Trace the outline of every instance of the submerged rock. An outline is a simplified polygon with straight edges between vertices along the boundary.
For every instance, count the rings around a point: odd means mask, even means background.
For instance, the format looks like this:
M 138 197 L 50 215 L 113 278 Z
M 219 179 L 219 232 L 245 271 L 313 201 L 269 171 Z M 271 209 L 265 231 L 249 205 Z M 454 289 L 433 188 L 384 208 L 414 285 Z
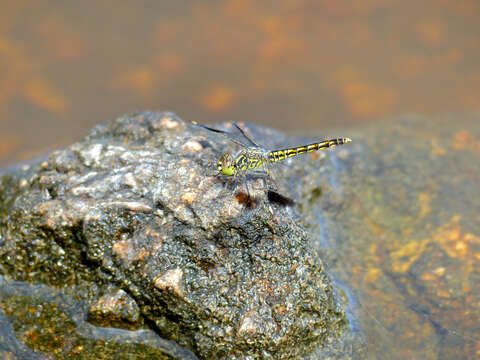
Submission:
M 0 257 L 3 273 L 11 279 L 44 284 L 59 288 L 76 285 L 92 305 L 90 314 L 102 314 L 103 320 L 113 317 L 112 324 L 122 320 L 150 327 L 163 337 L 190 349 L 201 359 L 297 358 L 336 338 L 345 325 L 345 316 L 317 252 L 311 245 L 307 234 L 287 197 L 272 197 L 262 185 L 261 179 L 248 181 L 253 200 L 245 202 L 241 191 L 235 195 L 229 182 L 214 175 L 215 163 L 221 151 L 232 147 L 228 140 L 185 123 L 173 114 L 146 112 L 123 117 L 93 129 L 85 139 L 65 149 L 52 153 L 46 162 L 18 170 L 0 180 Z M 276 179 L 286 196 L 287 177 L 280 176 Z M 268 131 L 254 128 L 261 138 L 273 138 Z M 129 308 L 124 311 L 115 307 L 124 303 Z M 120 289 L 116 294 L 109 292 L 112 287 Z
M 329 272 L 347 293 L 350 305 L 347 312 L 352 330 L 343 334 L 356 334 L 364 339 L 365 347 L 363 356 L 357 351 L 351 351 L 354 358 L 379 359 L 472 359 L 478 357 L 480 346 L 480 276 L 479 268 L 480 250 L 480 132 L 480 113 L 466 114 L 462 113 L 433 118 L 417 115 L 406 115 L 349 131 L 348 135 L 354 140 L 351 146 L 338 149 L 320 169 L 314 167 L 314 162 L 292 163 L 294 170 L 305 171 L 306 175 L 296 191 L 304 191 L 299 205 L 310 233 L 328 267 Z M 319 356 L 325 356 L 324 348 Z

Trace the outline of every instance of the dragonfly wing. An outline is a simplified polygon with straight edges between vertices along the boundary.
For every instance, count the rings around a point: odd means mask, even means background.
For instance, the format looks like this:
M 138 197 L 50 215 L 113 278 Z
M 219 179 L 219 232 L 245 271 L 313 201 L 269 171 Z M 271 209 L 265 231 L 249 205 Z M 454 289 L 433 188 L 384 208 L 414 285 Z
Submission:
M 233 124 L 239 131 L 248 142 L 250 145 L 251 146 L 260 148 L 261 146 L 259 145 L 249 137 L 246 133 L 238 124 L 234 123 Z
M 250 147 L 249 146 L 238 139 L 237 139 L 235 135 L 229 132 L 217 129 L 207 126 L 200 124 L 196 122 L 192 122 L 193 125 L 204 129 L 221 135 L 225 137 L 231 141 L 244 148 Z

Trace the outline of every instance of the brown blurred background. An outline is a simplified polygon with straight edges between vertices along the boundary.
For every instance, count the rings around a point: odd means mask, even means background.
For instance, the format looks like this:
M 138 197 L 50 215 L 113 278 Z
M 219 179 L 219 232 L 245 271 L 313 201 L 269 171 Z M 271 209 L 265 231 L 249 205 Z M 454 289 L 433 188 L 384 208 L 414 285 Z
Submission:
M 415 1 L 393 0 L 291 0 L 162 1 L 154 0 L 81 2 L 54 0 L 18 1 L 0 0 L 0 167 L 41 154 L 50 149 L 70 143 L 84 135 L 93 125 L 135 110 L 172 110 L 185 119 L 208 123 L 223 121 L 247 121 L 290 130 L 339 128 L 376 121 L 407 112 L 415 112 L 433 116 L 447 112 L 480 110 L 480 2 L 473 0 L 427 0 Z

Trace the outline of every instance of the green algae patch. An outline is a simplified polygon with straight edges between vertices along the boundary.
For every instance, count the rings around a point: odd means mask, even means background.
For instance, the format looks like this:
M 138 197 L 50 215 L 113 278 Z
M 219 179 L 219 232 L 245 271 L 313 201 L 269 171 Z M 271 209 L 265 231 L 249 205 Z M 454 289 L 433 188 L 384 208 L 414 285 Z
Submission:
M 9 318 L 13 326 L 13 330 L 18 338 L 24 341 L 27 346 L 36 352 L 59 359 L 140 359 L 175 359 L 161 351 L 141 344 L 124 344 L 109 340 L 90 340 L 78 335 L 76 331 L 76 324 L 67 314 L 59 309 L 57 305 L 47 303 L 43 301 L 21 296 L 9 296 L 3 298 L 1 303 L 3 311 Z

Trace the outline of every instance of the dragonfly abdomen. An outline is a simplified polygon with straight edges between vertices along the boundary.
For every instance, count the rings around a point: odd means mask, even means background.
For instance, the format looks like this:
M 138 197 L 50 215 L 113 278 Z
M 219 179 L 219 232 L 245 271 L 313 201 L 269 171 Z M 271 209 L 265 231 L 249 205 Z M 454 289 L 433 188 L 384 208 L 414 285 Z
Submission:
M 269 152 L 268 157 L 270 162 L 276 162 L 308 152 L 311 152 L 341 145 L 351 142 L 351 138 L 337 138 L 335 139 L 331 139 L 320 142 L 297 147 L 278 150 L 273 151 Z

